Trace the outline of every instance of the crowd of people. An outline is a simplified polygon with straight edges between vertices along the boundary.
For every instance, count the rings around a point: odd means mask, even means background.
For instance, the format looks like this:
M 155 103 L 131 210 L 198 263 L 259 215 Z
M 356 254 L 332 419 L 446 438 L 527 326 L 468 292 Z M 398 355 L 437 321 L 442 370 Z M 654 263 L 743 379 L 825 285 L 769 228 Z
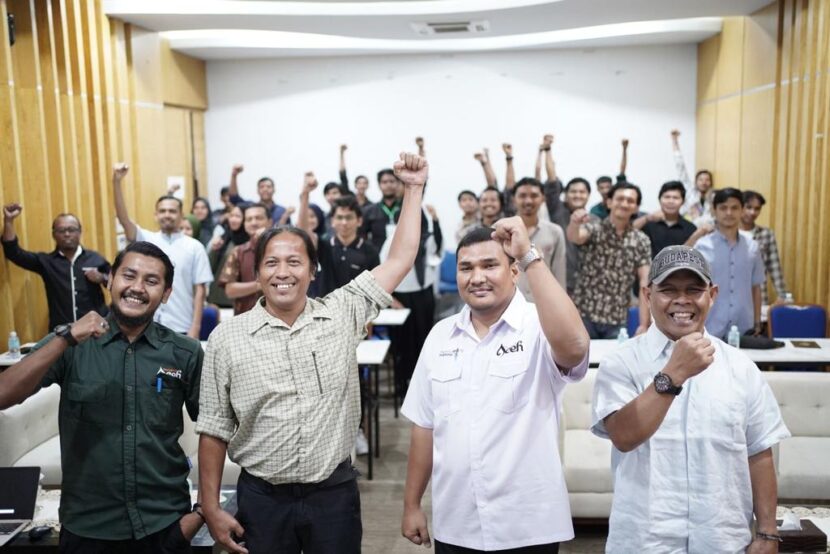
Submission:
M 216 211 L 204 197 L 193 200 L 189 215 L 172 191 L 155 201 L 156 230 L 143 229 L 132 220 L 122 192 L 129 166 L 117 163 L 112 178 L 115 212 L 130 245 L 112 262 L 80 245 L 81 223 L 73 214 L 59 214 L 52 223 L 55 251 L 35 254 L 21 248 L 13 225 L 23 207 L 4 205 L 3 249 L 8 260 L 43 277 L 52 332 L 25 359 L 0 375 L 0 410 L 55 382 L 62 386 L 61 436 L 63 479 L 61 549 L 66 552 L 107 551 L 117 542 L 129 552 L 187 552 L 189 538 L 206 521 L 214 538 L 231 552 L 359 552 L 362 533 L 356 475 L 349 456 L 359 432 L 362 409 L 355 350 L 370 323 L 385 306 L 410 308 L 406 324 L 391 330 L 396 390 L 413 425 L 401 532 L 417 545 L 431 542 L 420 500 L 431 478 L 437 552 L 553 552 L 573 535 L 566 490 L 558 462 L 558 412 L 564 387 L 586 375 L 590 339 L 616 338 L 634 305 L 638 307 L 637 336 L 601 367 L 595 392 L 593 432 L 610 439 L 621 454 L 614 461 L 618 487 L 610 522 L 609 551 L 679 550 L 770 552 L 776 536 L 771 446 L 788 435 L 773 398 L 748 359 L 720 342 L 734 326 L 742 333 L 760 334 L 767 279 L 771 276 L 778 303 L 788 297 L 773 231 L 754 223 L 766 201 L 758 192 L 714 187 L 711 173 L 702 169 L 691 183 L 674 131 L 671 136 L 679 174 L 659 188 L 659 211 L 641 213 L 642 192 L 626 175 L 628 140 L 623 140 L 619 175 L 595 179 L 602 201 L 588 208 L 591 182 L 577 175 L 563 183 L 556 170 L 553 135 L 542 137 L 534 175 L 516 179 L 512 145 L 502 145 L 508 170 L 501 188 L 486 150 L 475 154 L 486 181 L 480 194 L 468 189 L 458 194 L 459 222 L 455 230 L 460 313 L 435 324 L 436 280 L 445 240 L 435 208 L 421 203 L 429 171 L 422 137 L 417 150 L 376 173 L 380 201 L 369 200 L 369 178 L 359 175 L 350 188 L 343 145 L 340 150 L 340 181 L 324 184 L 325 210 L 309 201 L 319 184 L 314 172 L 305 173 L 297 209 L 276 204 L 274 180 L 260 178 L 255 200 L 240 197 L 238 181 L 245 167 L 235 164 Z M 665 463 L 680 453 L 693 465 L 726 457 L 717 425 L 750 429 L 733 435 L 729 461 L 737 473 L 698 487 Z M 192 507 L 185 493 L 188 464 L 177 447 L 184 403 L 199 432 L 199 503 Z M 720 397 L 747 410 L 721 410 L 699 437 L 685 438 L 678 414 L 704 410 Z M 235 517 L 220 510 L 219 489 L 226 454 L 242 467 Z M 197 341 L 206 304 L 233 308 L 234 316 L 214 329 L 203 352 Z M 732 493 L 720 532 L 696 533 L 707 509 Z M 664 445 L 651 465 L 644 457 L 655 440 Z M 754 514 L 759 525 L 753 541 L 747 519 Z M 681 393 L 692 377 L 705 386 Z M 649 484 L 675 487 L 657 494 Z M 104 305 L 103 287 L 109 288 L 112 303 Z M 649 510 L 648 502 L 661 502 L 659 514 Z M 649 526 L 659 516 L 670 523 Z M 692 495 L 698 504 L 677 500 Z

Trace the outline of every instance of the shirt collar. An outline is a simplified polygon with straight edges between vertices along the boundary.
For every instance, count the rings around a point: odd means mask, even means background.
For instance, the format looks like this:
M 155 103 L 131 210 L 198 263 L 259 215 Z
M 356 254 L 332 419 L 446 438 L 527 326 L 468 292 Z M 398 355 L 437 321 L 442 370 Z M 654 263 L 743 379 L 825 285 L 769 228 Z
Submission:
M 249 334 L 253 335 L 262 328 L 267 325 L 273 327 L 281 327 L 295 331 L 309 324 L 315 319 L 332 319 L 332 314 L 328 307 L 324 303 L 319 300 L 311 298 L 307 298 L 305 307 L 297 319 L 292 326 L 287 325 L 284 321 L 270 314 L 265 307 L 265 297 L 260 297 L 250 312 L 250 321 L 248 327 Z
M 502 321 L 515 330 L 520 329 L 526 308 L 528 303 L 521 292 L 515 287 L 513 298 L 499 319 L 491 327 L 491 329 L 497 328 Z M 471 316 L 471 310 L 469 305 L 465 304 L 451 330 L 451 334 L 465 331 L 475 335 L 472 325 Z
M 83 247 L 79 244 L 73 256 L 73 257 L 68 261 L 73 262 L 78 259 L 78 258 L 83 252 Z M 61 251 L 56 248 L 54 252 L 54 255 L 66 258 L 66 257 Z
M 155 322 L 151 321 L 140 336 L 136 339 L 135 343 L 144 338 L 149 345 L 156 349 L 160 349 L 162 344 L 158 335 L 158 326 Z M 101 338 L 104 344 L 108 344 L 120 336 L 126 338 L 117 323 L 112 314 L 106 318 L 109 325 L 109 330 Z

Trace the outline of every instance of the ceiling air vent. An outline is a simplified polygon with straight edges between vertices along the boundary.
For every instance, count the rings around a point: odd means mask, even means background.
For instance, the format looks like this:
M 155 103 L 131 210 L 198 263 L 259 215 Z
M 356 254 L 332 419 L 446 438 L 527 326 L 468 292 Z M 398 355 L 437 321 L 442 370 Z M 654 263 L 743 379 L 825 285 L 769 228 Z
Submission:
M 415 22 L 410 25 L 417 34 L 424 36 L 430 36 L 447 34 L 468 33 L 477 33 L 489 31 L 490 26 L 488 21 L 484 20 L 476 21 L 433 22 Z

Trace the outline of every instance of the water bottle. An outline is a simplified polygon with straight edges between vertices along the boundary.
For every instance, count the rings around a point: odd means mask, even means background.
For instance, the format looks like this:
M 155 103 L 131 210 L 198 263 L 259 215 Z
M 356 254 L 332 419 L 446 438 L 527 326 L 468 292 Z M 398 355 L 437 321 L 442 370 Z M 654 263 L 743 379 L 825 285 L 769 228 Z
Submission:
M 727 339 L 728 344 L 736 348 L 740 348 L 740 333 L 736 325 L 732 325 L 729 331 Z
M 9 357 L 15 359 L 20 358 L 21 355 L 20 350 L 21 346 L 19 337 L 15 331 L 11 331 L 9 336 L 8 343 L 8 353 Z
M 629 336 L 626 327 L 621 327 L 617 338 L 618 343 L 622 343 L 629 339 Z
M 784 303 L 790 305 L 794 304 L 794 299 L 792 293 L 788 292 L 784 295 Z

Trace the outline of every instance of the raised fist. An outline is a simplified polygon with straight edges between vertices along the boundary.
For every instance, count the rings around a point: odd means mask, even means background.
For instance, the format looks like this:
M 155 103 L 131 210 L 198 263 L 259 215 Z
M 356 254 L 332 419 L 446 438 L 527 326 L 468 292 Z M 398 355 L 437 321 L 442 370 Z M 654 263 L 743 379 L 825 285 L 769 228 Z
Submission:
M 309 171 L 304 174 L 304 181 L 303 188 L 304 192 L 310 192 L 314 190 L 318 186 L 318 182 L 313 172 Z
M 679 137 L 681 133 L 680 132 L 678 129 L 672 129 L 671 131 L 671 135 L 672 139 L 676 141 Z
M 512 145 L 509 143 L 502 143 L 502 148 L 506 156 L 512 156 Z
M 531 245 L 526 226 L 519 216 L 511 217 L 498 220 L 494 225 L 493 239 L 499 242 L 502 246 L 506 254 L 515 259 L 521 259 L 530 249 Z
M 416 147 L 417 145 L 419 148 L 423 148 L 424 146 L 424 138 L 419 136 L 415 138 Z
M 81 343 L 91 337 L 99 337 L 106 333 L 109 329 L 109 322 L 95 311 L 90 311 L 71 325 L 71 333 L 77 342 Z
M 244 165 L 240 164 L 235 164 L 232 168 L 232 175 L 236 176 L 244 171 Z
M 623 138 L 621 142 L 624 149 L 628 147 L 629 143 L 629 139 L 625 138 Z
M 341 144 L 340 147 L 340 152 L 343 153 L 348 149 L 348 146 L 345 144 Z
M 123 162 L 119 162 L 113 166 L 113 179 L 119 182 L 128 174 L 129 168 L 127 164 Z
M 543 149 L 547 149 L 551 147 L 553 143 L 554 139 L 553 135 L 551 134 L 545 134 L 543 138 L 543 141 L 541 147 Z
M 479 162 L 483 164 L 485 160 L 484 155 L 483 153 L 475 153 L 474 155 L 474 159 Z
M 673 373 L 685 380 L 702 372 L 713 363 L 715 349 L 710 339 L 705 338 L 701 332 L 693 332 L 677 340 L 667 366 L 671 368 Z
M 589 221 L 589 213 L 585 209 L 581 208 L 576 210 L 571 214 L 570 221 L 572 223 L 583 224 Z
M 22 206 L 18 203 L 11 203 L 4 206 L 3 210 L 5 219 L 9 220 L 9 221 L 13 220 L 21 214 L 22 210 Z
M 398 179 L 408 187 L 422 187 L 425 183 L 428 176 L 428 165 L 427 161 L 424 157 L 414 154 L 401 152 L 399 161 L 394 162 L 393 166 L 393 170 Z

